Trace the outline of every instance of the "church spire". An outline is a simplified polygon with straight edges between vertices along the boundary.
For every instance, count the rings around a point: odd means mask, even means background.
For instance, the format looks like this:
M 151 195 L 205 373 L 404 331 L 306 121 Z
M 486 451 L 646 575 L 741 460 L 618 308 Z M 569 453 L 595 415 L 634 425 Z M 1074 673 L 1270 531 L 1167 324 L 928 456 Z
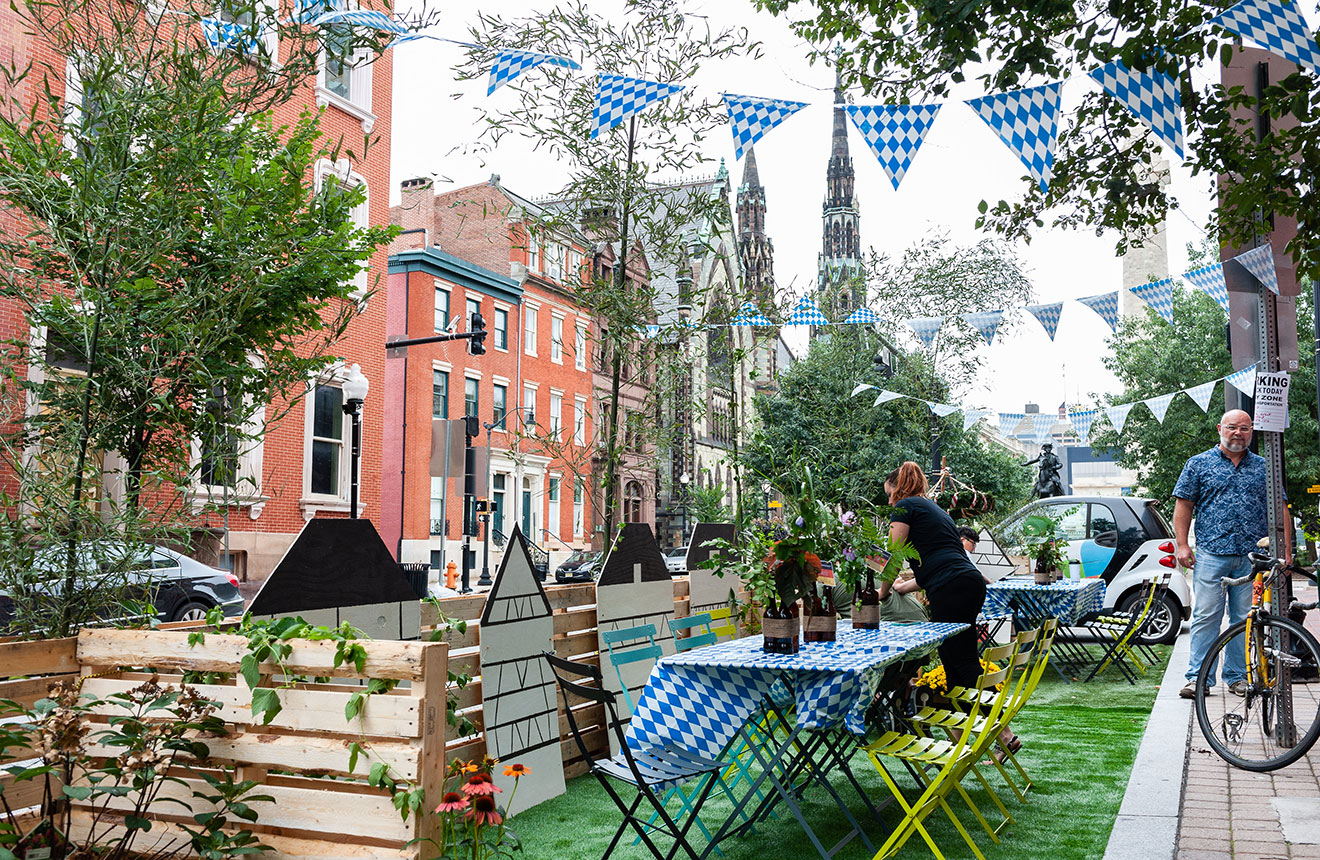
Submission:
M 753 148 L 749 148 L 745 153 L 742 183 L 738 190 L 737 205 L 739 259 L 744 281 L 744 295 L 759 306 L 768 307 L 773 301 L 774 286 L 773 263 L 773 246 L 765 232 L 766 192 L 760 181 Z
M 848 145 L 845 87 L 842 66 L 837 66 L 830 159 L 827 168 L 825 197 L 822 208 L 823 231 L 821 252 L 818 261 L 818 304 L 826 315 L 835 321 L 841 320 L 862 304 L 864 294 L 860 258 L 859 211 L 855 191 L 855 172 Z

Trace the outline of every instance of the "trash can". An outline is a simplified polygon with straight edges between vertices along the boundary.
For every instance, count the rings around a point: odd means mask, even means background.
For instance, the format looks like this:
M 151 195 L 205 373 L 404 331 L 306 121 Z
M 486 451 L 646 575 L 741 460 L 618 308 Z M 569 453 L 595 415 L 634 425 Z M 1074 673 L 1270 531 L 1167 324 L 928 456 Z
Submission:
M 412 563 L 400 563 L 400 567 L 409 583 L 420 600 L 428 596 L 428 582 L 430 569 L 429 564 L 422 562 L 414 562 Z

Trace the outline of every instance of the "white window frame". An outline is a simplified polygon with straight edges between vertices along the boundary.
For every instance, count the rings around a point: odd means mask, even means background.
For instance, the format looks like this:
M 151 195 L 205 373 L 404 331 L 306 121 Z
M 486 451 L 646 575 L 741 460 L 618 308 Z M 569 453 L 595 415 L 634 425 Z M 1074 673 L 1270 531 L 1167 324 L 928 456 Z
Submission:
M 448 330 L 450 324 L 453 305 L 453 290 L 442 282 L 438 280 L 434 280 L 434 287 L 437 295 L 441 292 L 446 293 L 446 306 L 443 320 L 437 318 L 435 321 L 435 332 L 444 332 Z M 433 312 L 438 311 L 438 307 L 434 302 L 433 297 Z
M 350 216 L 354 226 L 362 231 L 369 227 L 369 217 L 370 189 L 364 177 L 353 171 L 347 158 L 341 158 L 335 164 L 326 159 L 319 159 L 315 166 L 315 191 L 319 193 L 326 176 L 335 176 L 346 189 L 362 188 L 364 192 L 363 199 L 352 211 Z M 368 291 L 370 262 L 364 260 L 352 280 L 353 291 L 352 296 L 355 301 L 362 301 Z
M 578 323 L 575 327 L 575 369 L 582 371 L 587 370 L 587 330 L 584 324 Z
M 562 243 L 552 242 L 546 246 L 544 255 L 545 261 L 545 276 L 549 279 L 559 283 L 564 281 L 564 269 L 565 247 Z
M 490 338 L 490 342 L 496 351 L 508 352 L 509 334 L 509 323 L 512 316 L 511 311 L 511 307 L 502 303 L 494 302 L 492 315 L 489 325 L 492 334 Z M 501 312 L 504 314 L 504 322 L 505 342 L 504 346 L 499 346 L 498 341 L 494 334 L 496 330 L 495 326 L 495 322 Z
M 547 507 L 546 529 L 553 538 L 560 539 L 560 532 L 561 501 L 563 493 L 563 482 L 561 474 L 556 472 L 550 472 L 547 477 L 546 489 Z
M 529 356 L 537 357 L 538 317 L 539 306 L 525 304 L 523 310 L 524 353 Z
M 203 454 L 201 439 L 193 438 L 190 447 L 190 463 L 194 469 L 193 490 L 197 497 L 209 504 L 226 504 L 233 506 L 256 506 L 267 500 L 262 494 L 261 480 L 263 471 L 265 406 L 258 406 L 251 409 L 237 430 L 237 459 L 234 478 L 234 486 L 214 485 L 202 483 L 201 463 Z
M 585 485 L 583 478 L 577 476 L 574 481 L 573 512 L 573 534 L 575 538 L 581 537 L 585 534 L 584 511 Z
M 580 395 L 575 395 L 574 402 L 574 423 L 573 440 L 574 444 L 581 446 L 586 444 L 586 423 L 587 401 L 585 397 Z
M 351 462 L 351 437 L 352 421 L 350 416 L 345 415 L 341 423 L 340 457 L 338 494 L 313 493 L 311 489 L 312 468 L 313 432 L 315 409 L 315 391 L 318 386 L 341 388 L 347 375 L 347 369 L 340 363 L 308 382 L 308 392 L 305 396 L 302 495 L 299 503 L 305 519 L 311 519 L 319 510 L 349 512 L 349 497 Z M 359 503 L 359 515 L 363 506 Z M 358 464 L 360 475 L 361 467 L 360 460 Z
M 278 26 L 279 14 L 278 7 L 270 0 L 253 4 L 263 7 L 260 11 L 264 24 L 259 31 L 259 38 L 264 56 L 255 57 L 244 55 L 247 62 L 258 62 L 266 63 L 275 68 L 279 68 L 279 30 Z M 232 11 L 222 6 L 213 7 L 210 17 L 230 23 L 241 23 L 233 19 Z M 234 50 L 227 46 L 219 50 Z M 228 14 L 230 19 L 224 17 Z
M 550 391 L 550 431 L 555 441 L 560 441 L 562 437 L 562 404 L 564 391 L 552 388 Z
M 365 47 L 355 49 L 352 67 L 349 76 L 349 93 L 347 99 L 329 88 L 326 74 L 329 57 L 323 44 L 318 55 L 315 97 L 319 107 L 332 106 L 360 121 L 364 133 L 369 134 L 373 131 L 377 118 L 373 111 L 373 78 L 372 71 L 374 58 L 371 51 Z M 356 2 L 349 2 L 344 8 L 355 9 L 360 5 Z
M 528 241 L 527 244 L 527 267 L 529 272 L 538 273 L 540 272 L 541 245 L 539 240 L 532 228 L 528 225 L 527 230 Z
M 523 401 L 522 426 L 532 426 L 534 432 L 536 425 L 536 397 L 539 386 L 537 383 L 524 383 L 523 394 Z
M 558 364 L 563 364 L 563 330 L 565 318 L 562 314 L 556 314 L 552 313 L 551 324 L 551 332 L 550 357 L 552 362 Z

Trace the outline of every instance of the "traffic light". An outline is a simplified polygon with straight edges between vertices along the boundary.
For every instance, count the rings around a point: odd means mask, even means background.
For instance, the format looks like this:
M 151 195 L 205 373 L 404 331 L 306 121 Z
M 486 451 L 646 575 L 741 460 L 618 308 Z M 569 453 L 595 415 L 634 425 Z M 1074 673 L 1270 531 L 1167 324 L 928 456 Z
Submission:
M 470 316 L 468 346 L 469 355 L 484 355 L 486 351 L 484 344 L 487 332 L 484 318 L 480 312 L 473 312 Z

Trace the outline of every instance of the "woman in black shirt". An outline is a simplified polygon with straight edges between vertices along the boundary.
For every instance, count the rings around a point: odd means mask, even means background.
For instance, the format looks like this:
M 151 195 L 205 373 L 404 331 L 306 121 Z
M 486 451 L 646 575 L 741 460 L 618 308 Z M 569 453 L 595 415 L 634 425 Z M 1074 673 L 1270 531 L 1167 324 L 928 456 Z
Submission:
M 932 621 L 969 624 L 968 629 L 944 640 L 938 649 L 949 687 L 975 685 L 981 673 L 976 634 L 976 622 L 986 596 L 986 587 L 980 572 L 972 563 L 964 549 L 952 518 L 926 497 L 928 482 L 920 466 L 910 461 L 904 463 L 886 478 L 884 488 L 895 511 L 891 519 L 890 540 L 903 539 L 910 543 L 921 558 L 910 563 L 916 579 L 898 581 L 891 586 L 898 593 L 908 593 L 921 589 L 925 591 Z M 881 599 L 887 598 L 891 587 L 889 583 L 880 583 Z

